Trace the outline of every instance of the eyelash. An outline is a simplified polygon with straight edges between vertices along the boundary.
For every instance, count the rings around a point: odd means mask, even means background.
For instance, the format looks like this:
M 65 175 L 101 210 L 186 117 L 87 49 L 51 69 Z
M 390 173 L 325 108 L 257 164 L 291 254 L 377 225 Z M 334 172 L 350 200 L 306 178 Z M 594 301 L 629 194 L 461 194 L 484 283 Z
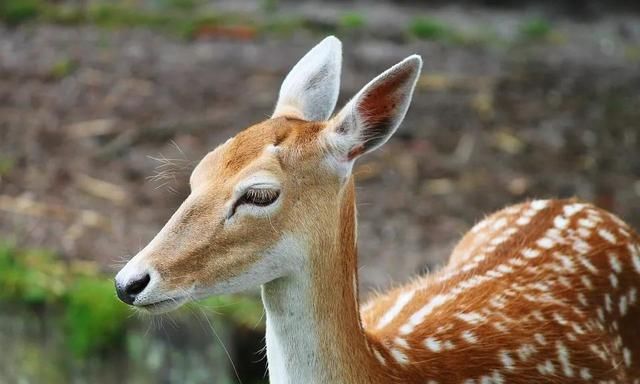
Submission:
M 234 215 L 238 207 L 245 204 L 249 204 L 262 207 L 270 205 L 274 203 L 278 198 L 281 192 L 278 190 L 263 188 L 248 188 L 245 192 L 235 203 L 233 207 L 229 216 L 230 217 Z

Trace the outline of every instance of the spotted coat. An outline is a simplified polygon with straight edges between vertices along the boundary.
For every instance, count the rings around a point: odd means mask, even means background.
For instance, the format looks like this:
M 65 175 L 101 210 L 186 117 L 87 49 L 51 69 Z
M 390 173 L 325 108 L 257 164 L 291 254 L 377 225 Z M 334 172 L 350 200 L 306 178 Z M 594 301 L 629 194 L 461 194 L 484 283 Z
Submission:
M 572 200 L 537 200 L 507 208 L 480 222 L 467 233 L 453 251 L 448 264 L 442 270 L 375 298 L 361 308 L 362 323 L 373 353 L 379 362 L 405 382 L 426 383 L 526 383 L 537 382 L 560 383 L 640 383 L 640 309 L 638 305 L 640 281 L 640 238 L 631 228 L 614 215 L 590 205 Z

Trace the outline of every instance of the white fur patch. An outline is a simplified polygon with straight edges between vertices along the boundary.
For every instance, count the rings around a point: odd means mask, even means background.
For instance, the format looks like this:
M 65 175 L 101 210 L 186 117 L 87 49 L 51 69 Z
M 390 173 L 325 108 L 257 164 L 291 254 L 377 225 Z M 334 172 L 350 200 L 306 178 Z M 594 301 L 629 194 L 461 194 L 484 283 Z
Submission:
M 342 56 L 341 42 L 332 35 L 323 40 L 308 52 L 292 69 L 283 81 L 273 117 L 286 116 L 301 118 L 310 121 L 320 121 L 327 120 L 331 115 L 337 101 L 339 91 Z

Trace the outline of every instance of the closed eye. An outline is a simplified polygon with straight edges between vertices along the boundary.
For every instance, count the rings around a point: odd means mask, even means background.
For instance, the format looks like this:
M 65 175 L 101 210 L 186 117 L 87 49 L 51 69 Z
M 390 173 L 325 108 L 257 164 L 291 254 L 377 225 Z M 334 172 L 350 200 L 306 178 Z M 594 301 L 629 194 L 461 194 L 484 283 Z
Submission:
M 267 188 L 253 187 L 247 189 L 244 193 L 234 204 L 229 216 L 230 217 L 234 215 L 238 207 L 245 205 L 251 205 L 260 207 L 264 207 L 268 206 L 272 204 L 277 200 L 280 195 L 280 191 L 277 189 Z

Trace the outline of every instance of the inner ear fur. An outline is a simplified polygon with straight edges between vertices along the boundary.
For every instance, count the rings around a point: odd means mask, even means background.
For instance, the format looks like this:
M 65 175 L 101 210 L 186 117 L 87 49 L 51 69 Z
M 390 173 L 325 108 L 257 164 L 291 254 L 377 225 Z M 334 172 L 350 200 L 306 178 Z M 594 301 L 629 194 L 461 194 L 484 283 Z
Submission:
M 368 83 L 338 114 L 333 120 L 331 125 L 334 131 L 334 147 L 343 149 L 342 157 L 349 161 L 375 149 L 385 143 L 396 130 L 406 115 L 422 65 L 422 59 L 417 55 L 412 55 L 392 67 Z
M 284 116 L 310 121 L 323 121 L 328 119 L 333 112 L 339 93 L 342 53 L 341 43 L 335 36 L 329 36 L 314 47 L 293 67 L 284 80 L 280 89 L 278 100 L 272 118 Z

